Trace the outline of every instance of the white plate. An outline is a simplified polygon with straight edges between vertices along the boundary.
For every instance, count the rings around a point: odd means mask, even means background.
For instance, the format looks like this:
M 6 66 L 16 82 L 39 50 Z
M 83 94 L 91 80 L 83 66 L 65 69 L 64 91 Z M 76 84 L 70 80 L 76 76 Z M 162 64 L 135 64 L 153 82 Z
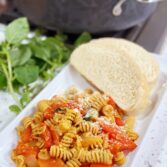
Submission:
M 27 107 L 0 133 L 0 167 L 15 167 L 14 163 L 11 161 L 10 156 L 11 149 L 14 148 L 18 140 L 17 134 L 15 128 L 19 125 L 22 118 L 33 113 L 35 107 L 37 103 L 40 99 L 49 98 L 56 94 L 58 94 L 71 85 L 75 85 L 80 88 L 83 89 L 83 88 L 92 87 L 88 82 L 75 71 L 72 67 L 68 65 L 59 73 L 43 91 L 33 99 Z M 123 166 L 128 167 L 144 167 L 140 165 L 139 157 L 140 153 L 143 148 L 147 149 L 149 145 L 150 144 L 145 141 L 147 141 L 147 137 L 152 127 L 157 126 L 153 123 L 155 122 L 156 115 L 158 115 L 161 111 L 164 101 L 165 88 L 164 84 L 167 79 L 167 72 L 165 64 L 167 64 L 167 60 L 164 59 L 164 60 L 159 57 L 157 58 L 159 59 L 161 66 L 161 73 L 159 81 L 156 90 L 154 91 L 153 98 L 153 102 L 149 109 L 148 110 L 147 114 L 143 117 L 139 117 L 137 118 L 136 129 L 140 136 L 139 140 L 137 141 L 138 147 L 136 150 L 128 155 L 128 160 L 126 164 Z M 163 62 L 166 61 L 166 63 Z

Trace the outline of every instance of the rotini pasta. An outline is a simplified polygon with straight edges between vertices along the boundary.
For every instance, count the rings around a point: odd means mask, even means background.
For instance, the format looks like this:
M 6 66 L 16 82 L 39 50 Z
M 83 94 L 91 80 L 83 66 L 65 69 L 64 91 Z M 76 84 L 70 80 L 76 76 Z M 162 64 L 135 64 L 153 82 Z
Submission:
M 39 112 L 44 112 L 49 106 L 49 101 L 47 100 L 43 100 L 39 101 L 39 103 L 37 104 L 37 108 Z
M 78 160 L 79 158 L 80 162 L 85 163 L 85 162 L 90 163 L 99 163 L 112 164 L 112 160 L 113 156 L 109 150 L 104 150 L 100 149 L 90 150 L 90 151 L 83 149 L 81 149 L 78 154 Z
M 18 167 L 26 167 L 25 160 L 24 156 L 22 155 L 18 155 L 16 156 L 12 156 L 13 161 L 15 162 Z
M 80 167 L 81 166 L 81 162 L 77 159 L 72 159 L 68 161 L 67 160 L 66 165 L 68 167 Z
M 104 114 L 104 116 L 109 117 L 113 116 L 114 108 L 110 105 L 105 105 L 102 109 L 102 114 Z
M 63 115 L 58 113 L 55 113 L 53 119 L 54 123 L 57 124 L 63 119 Z
M 74 121 L 76 116 L 76 112 L 74 110 L 68 109 L 67 110 L 65 114 L 65 119 L 66 119 L 72 122 Z
M 134 141 L 138 138 L 138 134 L 134 130 L 134 118 L 130 117 L 124 120 L 119 110 L 118 106 L 114 105 L 110 97 L 106 95 L 87 89 L 82 92 L 74 87 L 70 87 L 65 93 L 65 95 L 59 96 L 55 96 L 49 100 L 43 100 L 39 102 L 37 110 L 33 116 L 29 116 L 24 118 L 21 125 L 17 128 L 20 139 L 16 147 L 12 152 L 12 160 L 16 163 L 17 167 L 35 167 L 33 166 L 43 167 L 43 164 L 50 167 L 54 164 L 54 166 L 67 167 L 79 167 L 85 164 L 90 167 L 95 165 L 107 165 L 111 166 L 115 164 L 121 165 L 125 162 L 126 158 L 123 151 L 131 151 L 137 147 Z M 29 159 L 33 159 L 30 163 Z
M 36 141 L 36 146 L 39 148 L 43 148 L 45 143 L 44 144 L 44 140 L 42 138 L 38 137 L 34 137 L 34 138 Z
M 114 159 L 114 161 L 117 163 L 115 164 L 122 165 L 125 163 L 126 159 L 126 158 L 123 152 L 118 152 Z
M 41 122 L 44 120 L 44 117 L 42 112 L 37 112 L 34 114 L 34 118 L 33 118 L 36 123 Z
M 80 100 L 80 101 L 83 106 L 83 108 L 87 110 L 91 108 L 93 108 L 97 110 L 98 111 L 100 111 L 102 107 L 106 105 L 107 104 L 105 99 L 99 92 L 95 92 L 91 94 L 89 95 L 91 96 L 84 98 L 86 99 Z
M 37 124 L 35 125 L 30 126 L 32 127 L 32 134 L 33 136 L 37 136 L 45 132 L 46 128 L 46 125 L 42 125 L 38 124 L 40 125 Z
M 92 123 L 85 121 L 83 121 L 81 122 L 79 127 L 81 132 L 91 132 L 96 135 L 96 133 L 97 135 L 99 131 L 99 127 L 96 125 Z
M 23 122 L 23 126 L 26 128 L 30 126 L 31 126 L 32 122 L 32 118 L 30 117 L 26 117 L 21 121 Z
M 50 151 L 50 155 L 51 157 L 60 158 L 64 160 L 64 161 L 69 160 L 73 157 L 73 152 L 72 154 L 71 150 L 61 147 L 53 145 L 52 147 L 51 145 Z
M 74 129 L 73 131 L 72 131 L 65 133 L 61 140 L 60 144 L 64 147 L 70 147 L 70 145 L 71 145 L 73 141 L 76 136 L 76 133 Z
M 105 98 L 102 96 L 104 95 L 102 95 L 98 92 L 93 93 L 90 97 L 89 102 L 91 106 L 92 107 L 96 109 L 98 111 L 100 111 L 102 108 L 103 107 L 107 104 Z
M 49 127 L 55 124 L 55 123 L 54 119 L 48 119 L 43 122 Z
M 75 118 L 73 122 L 74 124 L 74 126 L 79 126 L 82 121 L 83 120 L 80 112 L 76 112 Z
M 138 139 L 138 137 L 139 137 L 137 133 L 132 130 L 127 130 L 128 137 L 132 140 L 134 141 Z

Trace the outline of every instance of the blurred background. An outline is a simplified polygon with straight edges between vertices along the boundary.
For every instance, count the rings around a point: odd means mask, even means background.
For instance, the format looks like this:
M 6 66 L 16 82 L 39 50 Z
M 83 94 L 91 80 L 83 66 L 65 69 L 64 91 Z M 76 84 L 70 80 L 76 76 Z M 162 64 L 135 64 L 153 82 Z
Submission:
M 18 17 L 23 16 L 27 16 L 31 23 L 32 27 L 40 26 L 48 30 L 49 33 L 55 32 L 61 32 L 66 33 L 72 38 L 84 31 L 90 32 L 94 38 L 107 36 L 114 37 L 120 37 L 128 39 L 137 43 L 143 46 L 151 52 L 155 52 L 161 54 L 167 54 L 167 48 L 166 44 L 167 40 L 167 0 L 165 0 L 158 2 L 154 2 L 147 0 L 139 0 L 143 2 L 141 2 L 134 0 L 71 0 L 73 1 L 66 0 L 0 0 L 0 23 L 5 24 L 13 20 Z

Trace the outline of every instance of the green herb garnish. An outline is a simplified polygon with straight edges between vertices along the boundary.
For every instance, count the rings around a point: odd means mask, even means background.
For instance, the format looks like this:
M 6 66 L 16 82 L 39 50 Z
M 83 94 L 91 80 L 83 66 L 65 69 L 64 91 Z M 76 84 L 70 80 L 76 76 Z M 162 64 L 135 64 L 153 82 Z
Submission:
M 6 90 L 10 92 L 17 104 L 12 105 L 9 107 L 12 112 L 19 113 L 36 94 L 55 76 L 55 70 L 60 69 L 68 60 L 73 49 L 83 43 L 88 42 L 91 38 L 90 34 L 85 32 L 79 36 L 73 45 L 66 43 L 67 36 L 63 34 L 58 34 L 53 37 L 42 37 L 41 31 L 35 31 L 31 38 L 27 36 L 30 33 L 29 26 L 27 19 L 23 17 L 15 20 L 8 25 L 5 30 L 5 40 L 0 45 L 0 89 Z M 39 80 L 43 82 L 38 83 Z
M 91 121 L 92 117 L 93 116 L 86 116 L 82 118 L 87 121 Z

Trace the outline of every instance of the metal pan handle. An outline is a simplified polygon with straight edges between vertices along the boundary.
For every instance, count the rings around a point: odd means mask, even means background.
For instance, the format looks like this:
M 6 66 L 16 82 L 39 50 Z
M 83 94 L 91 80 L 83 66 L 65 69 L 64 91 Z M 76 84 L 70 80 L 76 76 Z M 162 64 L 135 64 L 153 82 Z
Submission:
M 162 0 L 137 0 L 138 2 L 143 3 L 154 3 L 164 1 Z
M 112 11 L 112 14 L 115 16 L 120 16 L 122 14 L 123 10 L 122 9 L 122 5 L 128 0 L 119 0 L 115 6 L 114 7 Z

